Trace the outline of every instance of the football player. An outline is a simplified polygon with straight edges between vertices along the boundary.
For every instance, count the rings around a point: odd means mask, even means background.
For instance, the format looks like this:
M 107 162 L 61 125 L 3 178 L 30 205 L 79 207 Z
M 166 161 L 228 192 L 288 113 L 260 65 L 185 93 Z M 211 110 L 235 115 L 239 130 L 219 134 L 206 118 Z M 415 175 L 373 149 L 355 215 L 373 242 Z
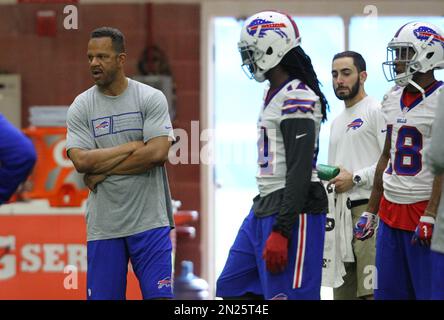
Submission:
M 434 70 L 444 66 L 444 42 L 443 33 L 434 25 L 421 22 L 411 22 L 402 26 L 388 44 L 384 73 L 389 81 L 395 81 L 396 85 L 385 95 L 382 104 L 382 109 L 387 121 L 387 131 L 384 149 L 377 166 L 372 193 L 367 210 L 356 225 L 355 234 L 358 239 L 365 240 L 373 235 L 377 222 L 377 213 L 380 219 L 376 242 L 377 289 L 375 287 L 375 299 L 428 299 L 430 295 L 430 243 L 441 190 L 441 179 L 433 175 L 424 161 L 424 151 L 430 142 L 433 121 L 438 106 L 437 101 L 438 94 L 442 88 L 443 82 L 435 80 Z
M 217 282 L 217 296 L 225 298 L 310 299 L 320 299 L 323 248 L 327 203 L 326 191 L 317 176 L 316 167 L 317 143 L 321 121 L 326 119 L 327 102 L 319 87 L 319 83 L 309 57 L 300 46 L 301 39 L 296 23 L 286 14 L 273 11 L 256 13 L 245 21 L 238 45 L 245 70 L 248 76 L 259 82 L 269 81 L 257 123 L 258 133 L 258 163 L 257 184 L 260 194 L 254 198 L 252 209 L 244 221 L 232 246 L 225 266 Z

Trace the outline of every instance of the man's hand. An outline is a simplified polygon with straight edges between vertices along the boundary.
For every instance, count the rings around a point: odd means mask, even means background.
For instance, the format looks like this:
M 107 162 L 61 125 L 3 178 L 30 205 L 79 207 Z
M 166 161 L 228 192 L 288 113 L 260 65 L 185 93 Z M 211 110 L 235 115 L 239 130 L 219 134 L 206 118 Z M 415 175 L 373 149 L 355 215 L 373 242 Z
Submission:
M 365 240 L 373 236 L 376 227 L 377 227 L 378 223 L 378 219 L 377 215 L 374 214 L 369 212 L 364 212 L 359 219 L 354 228 L 354 236 L 359 240 Z
M 285 268 L 287 264 L 288 256 L 288 240 L 286 237 L 275 231 L 272 231 L 266 242 L 265 247 L 263 251 L 263 258 L 265 261 L 267 270 L 272 273 L 277 273 L 282 272 Z
M 340 170 L 340 173 L 334 178 L 329 181 L 328 185 L 334 184 L 335 186 L 335 192 L 338 193 L 342 193 L 352 189 L 353 185 L 353 174 L 349 172 L 344 168 L 341 166 L 339 166 Z
M 413 245 L 417 243 L 419 239 L 420 246 L 430 246 L 432 236 L 435 222 L 435 219 L 431 216 L 422 215 L 419 221 L 419 222 L 418 226 L 417 226 L 411 241 Z
M 96 186 L 107 178 L 107 176 L 106 175 L 98 174 L 85 174 L 83 178 L 85 184 L 92 192 L 96 192 Z

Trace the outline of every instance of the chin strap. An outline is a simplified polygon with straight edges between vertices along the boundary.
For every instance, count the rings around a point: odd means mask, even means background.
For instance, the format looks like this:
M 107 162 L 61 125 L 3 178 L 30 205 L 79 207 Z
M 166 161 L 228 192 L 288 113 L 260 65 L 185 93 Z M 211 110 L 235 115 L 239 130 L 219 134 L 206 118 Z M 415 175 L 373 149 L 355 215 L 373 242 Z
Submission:
M 256 81 L 260 82 L 260 83 L 265 81 L 266 79 L 264 72 L 262 72 L 256 71 L 253 76 Z M 256 67 L 258 68 L 257 65 Z
M 411 79 L 407 82 L 416 88 L 417 90 L 421 92 L 423 100 L 426 98 L 425 94 L 425 90 L 415 82 Z

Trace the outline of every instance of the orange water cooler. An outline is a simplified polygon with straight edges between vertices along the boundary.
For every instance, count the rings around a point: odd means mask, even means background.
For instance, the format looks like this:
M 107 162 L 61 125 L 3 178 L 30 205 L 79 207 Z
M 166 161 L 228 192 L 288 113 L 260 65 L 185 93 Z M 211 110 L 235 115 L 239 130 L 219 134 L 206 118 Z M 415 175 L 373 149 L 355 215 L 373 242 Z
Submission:
M 26 197 L 32 199 L 48 199 L 51 206 L 56 207 L 79 207 L 84 199 L 88 197 L 88 190 L 83 182 L 82 175 L 77 173 L 71 161 L 67 158 L 65 149 L 66 145 L 66 135 L 67 129 L 64 127 L 30 127 L 22 131 L 33 141 L 37 154 L 37 162 L 32 174 L 29 179 L 32 185 L 32 190 L 26 193 Z

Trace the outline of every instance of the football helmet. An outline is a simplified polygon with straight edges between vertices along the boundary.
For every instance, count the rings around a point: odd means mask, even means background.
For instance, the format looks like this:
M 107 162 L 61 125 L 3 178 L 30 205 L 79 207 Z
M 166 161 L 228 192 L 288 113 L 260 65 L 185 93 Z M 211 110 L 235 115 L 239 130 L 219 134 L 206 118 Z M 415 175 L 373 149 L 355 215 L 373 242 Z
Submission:
M 250 79 L 253 78 L 259 82 L 265 81 L 265 73 L 272 68 L 276 66 L 290 49 L 300 45 L 301 38 L 296 24 L 292 18 L 286 14 L 274 11 L 265 11 L 254 14 L 246 20 L 242 28 L 240 38 L 238 45 L 242 60 L 242 68 Z
M 418 22 L 410 22 L 401 27 L 396 33 L 392 40 L 388 43 L 387 50 L 387 61 L 383 63 L 383 71 L 385 76 L 388 81 L 393 81 L 400 86 L 405 86 L 409 83 L 418 86 L 412 81 L 413 75 L 417 72 L 425 73 L 430 70 L 436 69 L 440 69 L 444 67 L 444 35 L 438 27 L 430 23 Z

